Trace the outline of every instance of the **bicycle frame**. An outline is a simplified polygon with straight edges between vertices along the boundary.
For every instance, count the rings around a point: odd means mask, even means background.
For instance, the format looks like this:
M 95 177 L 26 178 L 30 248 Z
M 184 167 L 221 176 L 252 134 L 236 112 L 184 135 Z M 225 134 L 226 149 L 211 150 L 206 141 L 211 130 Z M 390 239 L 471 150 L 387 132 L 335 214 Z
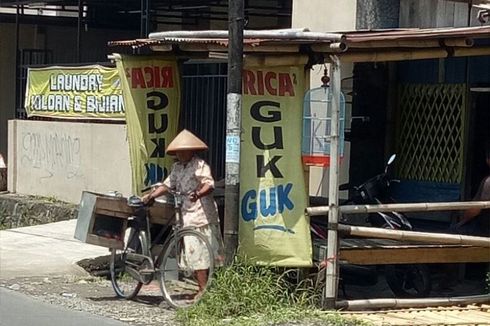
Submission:
M 163 256 L 163 252 L 160 252 L 156 257 L 152 257 L 152 251 L 155 246 L 159 245 L 163 245 L 168 241 L 177 235 L 179 231 L 186 228 L 181 226 L 182 220 L 181 221 L 182 214 L 181 209 L 183 201 L 182 194 L 171 191 L 174 199 L 174 218 L 170 219 L 168 223 L 162 227 L 162 228 L 152 240 L 151 229 L 151 225 L 148 212 L 148 206 L 144 205 L 136 208 L 136 214 L 129 218 L 128 227 L 134 227 L 127 242 L 131 243 L 135 241 L 136 237 L 140 236 L 142 228 L 144 229 L 146 234 L 145 240 L 147 250 L 141 254 L 129 254 L 135 257 L 139 257 L 143 256 L 151 263 L 153 271 L 151 272 L 152 278 L 145 279 L 139 272 L 131 268 L 132 272 L 131 275 L 145 284 L 149 283 L 153 277 L 153 274 L 159 271 L 154 267 L 159 265 Z M 171 226 L 172 230 L 165 241 L 161 241 L 165 235 Z M 144 270 L 147 275 L 150 274 L 150 270 Z M 176 222 L 172 225 L 173 219 Z M 181 253 L 177 253 L 178 256 Z

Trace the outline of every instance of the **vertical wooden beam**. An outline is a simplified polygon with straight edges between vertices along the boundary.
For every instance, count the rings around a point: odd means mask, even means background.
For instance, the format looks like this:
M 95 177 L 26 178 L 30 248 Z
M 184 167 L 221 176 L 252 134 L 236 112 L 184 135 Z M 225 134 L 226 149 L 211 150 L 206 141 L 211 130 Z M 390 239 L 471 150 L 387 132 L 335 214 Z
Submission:
M 243 46 L 244 10 L 244 4 L 243 0 L 229 0 L 229 7 L 228 77 L 227 104 L 226 141 L 225 176 L 225 200 L 224 223 L 224 237 L 226 261 L 228 264 L 232 262 L 238 245 L 239 193 L 239 183 L 241 124 L 242 90 Z

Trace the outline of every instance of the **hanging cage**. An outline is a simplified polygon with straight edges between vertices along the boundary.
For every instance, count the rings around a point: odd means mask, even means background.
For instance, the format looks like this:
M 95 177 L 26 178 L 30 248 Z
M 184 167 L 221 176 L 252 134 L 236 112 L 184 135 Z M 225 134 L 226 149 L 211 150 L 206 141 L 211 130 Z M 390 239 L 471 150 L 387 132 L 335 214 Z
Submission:
M 331 128 L 332 96 L 330 87 L 323 86 L 309 90 L 305 95 L 303 107 L 303 127 L 302 150 L 302 159 L 304 164 L 310 166 L 315 166 L 328 167 L 330 164 L 330 142 Z M 339 134 L 340 158 L 342 159 L 344 151 L 345 108 L 345 98 L 342 92 L 340 94 L 340 115 L 339 113 L 340 123 Z

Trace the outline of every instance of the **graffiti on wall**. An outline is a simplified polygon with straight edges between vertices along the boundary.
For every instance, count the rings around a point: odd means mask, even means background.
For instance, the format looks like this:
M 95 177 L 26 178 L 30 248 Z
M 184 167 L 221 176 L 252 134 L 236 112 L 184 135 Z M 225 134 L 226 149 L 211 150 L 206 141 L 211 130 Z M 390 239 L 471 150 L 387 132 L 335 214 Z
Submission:
M 28 168 L 39 169 L 41 172 L 41 178 L 50 178 L 54 176 L 70 179 L 81 176 L 81 151 L 80 138 L 69 135 L 63 133 L 46 131 L 47 132 L 23 132 L 21 139 L 22 142 L 20 147 L 21 155 L 21 165 Z

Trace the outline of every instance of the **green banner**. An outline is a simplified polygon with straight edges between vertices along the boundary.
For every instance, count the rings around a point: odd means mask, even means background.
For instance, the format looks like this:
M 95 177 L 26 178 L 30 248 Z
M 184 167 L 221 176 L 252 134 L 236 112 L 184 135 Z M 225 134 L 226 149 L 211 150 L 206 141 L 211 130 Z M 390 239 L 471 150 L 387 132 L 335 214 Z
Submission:
M 25 107 L 28 117 L 34 116 L 76 119 L 108 119 L 125 120 L 125 112 L 119 76 L 117 69 L 96 65 L 68 67 L 57 67 L 29 68 L 26 87 Z
M 164 150 L 177 133 L 180 109 L 180 79 L 177 61 L 173 59 L 154 57 L 117 55 L 116 65 L 120 74 L 126 113 L 132 172 L 133 193 L 140 194 L 143 188 L 162 180 L 168 175 L 170 168 L 174 161 L 172 157 L 167 157 Z
M 243 77 L 242 140 L 240 151 L 240 197 L 239 252 L 258 263 L 282 266 L 312 266 L 312 253 L 309 220 L 305 214 L 307 200 L 301 155 L 302 108 L 306 82 L 306 76 L 303 65 L 287 67 L 266 67 L 245 69 Z

